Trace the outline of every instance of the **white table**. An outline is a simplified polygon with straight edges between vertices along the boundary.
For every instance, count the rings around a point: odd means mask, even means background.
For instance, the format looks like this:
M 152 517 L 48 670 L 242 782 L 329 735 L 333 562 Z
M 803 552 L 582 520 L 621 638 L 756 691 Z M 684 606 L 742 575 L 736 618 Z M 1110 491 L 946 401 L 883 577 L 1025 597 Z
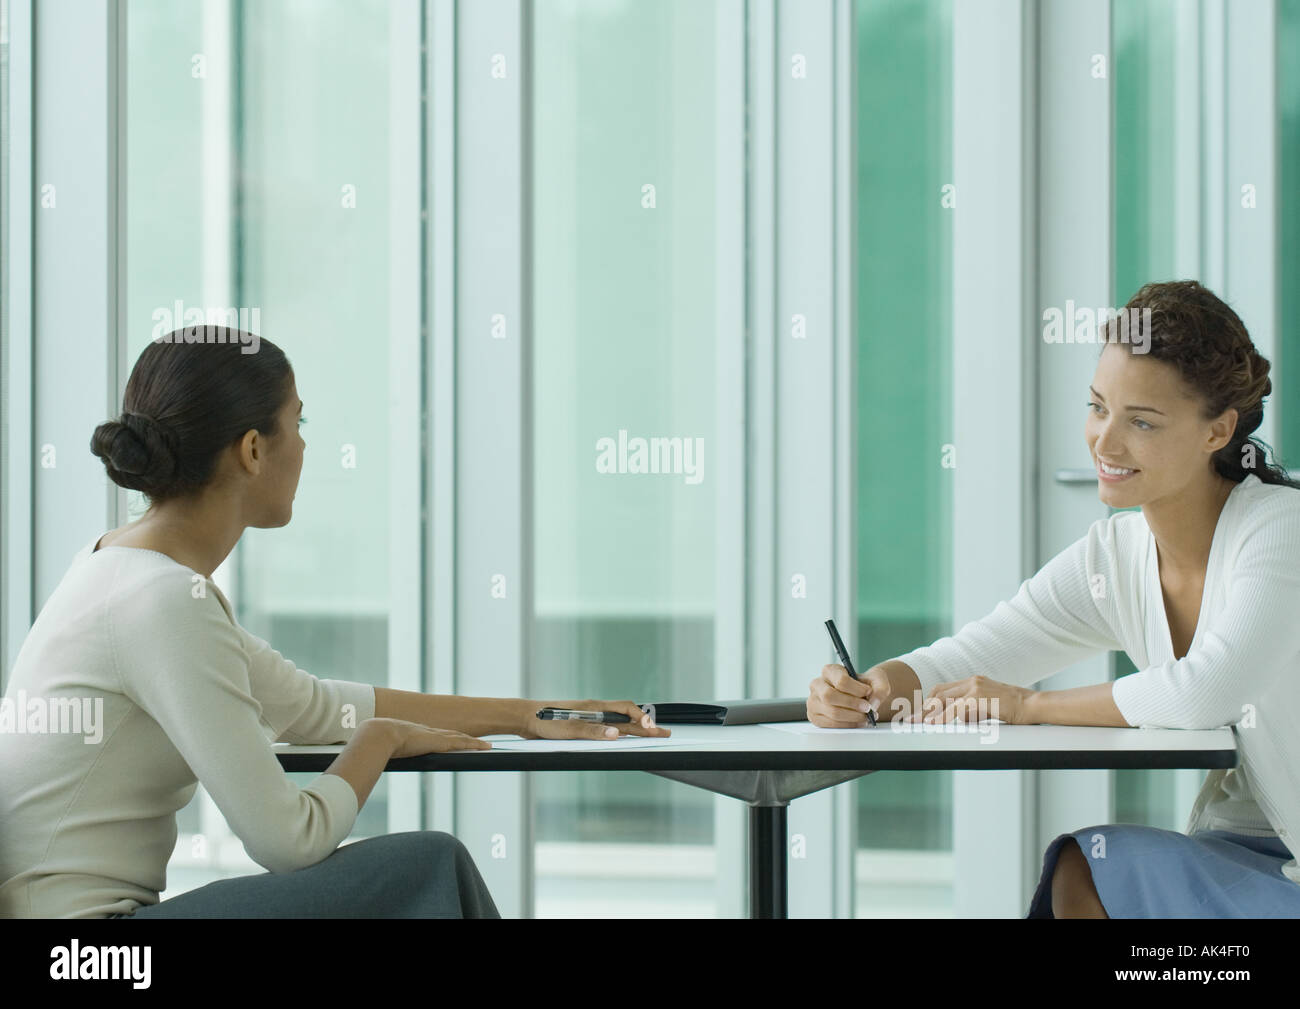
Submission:
M 1155 768 L 1229 768 L 1237 766 L 1236 744 L 1231 729 L 1187 730 L 1053 726 L 988 725 L 963 731 L 901 732 L 884 723 L 873 730 L 800 735 L 763 726 L 668 725 L 679 745 L 643 749 L 530 752 L 504 750 L 442 753 L 390 760 L 386 771 L 546 771 L 641 770 L 744 801 L 750 806 L 749 834 L 751 917 L 763 918 L 787 916 L 787 807 L 792 799 L 880 770 L 956 770 Z M 286 771 L 324 771 L 343 747 L 275 744 L 274 750 Z

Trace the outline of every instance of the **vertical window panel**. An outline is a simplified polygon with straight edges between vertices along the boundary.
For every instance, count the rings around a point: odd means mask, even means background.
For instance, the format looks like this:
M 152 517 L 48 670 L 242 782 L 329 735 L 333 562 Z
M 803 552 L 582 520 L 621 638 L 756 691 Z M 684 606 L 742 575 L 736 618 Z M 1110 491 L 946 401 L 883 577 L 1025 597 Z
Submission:
M 1277 17 L 1278 130 L 1278 239 L 1279 249 L 1278 320 L 1279 328 L 1277 361 L 1273 362 L 1274 395 L 1270 396 L 1267 409 L 1278 410 L 1277 455 L 1294 475 L 1300 472 L 1300 285 L 1295 282 L 1300 275 L 1300 62 L 1294 57 L 1300 50 L 1300 0 L 1278 0 Z
M 204 235 L 203 162 L 183 155 L 201 150 L 203 138 L 203 85 L 228 88 L 229 72 L 221 73 L 222 84 L 192 77 L 192 55 L 211 51 L 204 33 L 203 9 L 198 5 L 179 5 L 162 0 L 136 0 L 128 9 L 126 48 L 126 136 L 119 141 L 126 147 L 127 169 L 119 181 L 125 187 L 127 264 L 122 295 L 126 301 L 127 374 L 153 337 L 184 323 L 171 324 L 178 300 L 182 307 L 235 302 L 233 288 L 214 289 L 203 286 L 203 253 L 226 257 L 230 250 L 223 236 Z M 164 899 L 216 879 L 239 874 L 222 865 L 218 851 L 233 834 L 211 817 L 213 805 L 200 784 L 191 802 L 177 814 L 178 846 L 167 873 L 168 889 L 161 895 Z M 141 492 L 127 491 L 128 521 L 143 515 L 149 504 Z M 215 844 L 195 843 L 194 838 L 208 838 L 212 833 Z M 172 59 L 156 57 L 165 51 Z
M 1146 282 L 1182 279 L 1174 276 L 1174 137 L 1175 123 L 1174 12 L 1172 0 L 1125 0 L 1112 4 L 1112 68 L 1114 84 L 1114 299 L 1121 306 Z
M 1114 143 L 1114 245 L 1112 291 L 1116 308 L 1124 304 L 1147 282 L 1188 279 L 1175 276 L 1175 93 L 1175 14 L 1173 0 L 1125 0 L 1111 3 Z M 1179 769 L 1123 769 L 1113 770 L 1115 821 L 1179 830 L 1186 824 L 1177 805 Z M 1111 653 L 1116 678 L 1136 671 L 1127 653 Z
M 714 10 L 698 2 L 608 4 L 588 1 L 536 6 L 532 45 L 533 343 L 534 623 L 531 638 L 532 695 L 551 698 L 706 699 L 713 697 L 714 495 L 712 475 L 714 359 Z M 713 799 L 711 794 L 644 773 L 535 775 L 537 915 L 714 915 Z M 683 452 L 659 473 L 635 473 L 635 439 L 680 439 Z
M 858 373 L 857 377 L 858 637 L 862 668 L 951 634 L 952 524 L 950 471 L 941 465 L 941 447 L 951 441 L 952 210 L 943 207 L 943 187 L 952 181 L 952 17 L 950 0 L 860 0 L 855 6 L 857 77 Z M 856 878 L 858 917 L 952 915 L 952 773 L 945 770 L 868 775 L 858 782 Z
M 236 261 L 238 304 L 260 310 L 263 333 L 289 355 L 307 423 L 302 430 L 307 446 L 291 524 L 283 529 L 248 529 L 237 549 L 240 622 L 316 676 L 387 684 L 388 542 L 388 492 L 389 396 L 388 4 L 383 0 L 355 0 L 343 7 L 325 7 L 300 0 L 240 4 L 238 26 L 239 117 L 236 123 L 239 176 Z M 355 836 L 387 831 L 388 778 L 382 776 L 354 826 Z

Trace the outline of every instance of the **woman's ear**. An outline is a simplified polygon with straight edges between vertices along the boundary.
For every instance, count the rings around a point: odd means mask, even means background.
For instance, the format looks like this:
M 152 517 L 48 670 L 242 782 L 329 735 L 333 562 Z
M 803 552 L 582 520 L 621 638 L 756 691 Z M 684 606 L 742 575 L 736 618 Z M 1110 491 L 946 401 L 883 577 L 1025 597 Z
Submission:
M 237 444 L 237 457 L 242 468 L 251 475 L 257 475 L 260 471 L 265 447 L 256 429 L 249 429 Z
M 1229 408 L 1211 423 L 1211 444 L 1214 451 L 1231 443 L 1239 417 L 1238 411 L 1234 408 Z M 1215 445 L 1215 441 L 1220 443 Z

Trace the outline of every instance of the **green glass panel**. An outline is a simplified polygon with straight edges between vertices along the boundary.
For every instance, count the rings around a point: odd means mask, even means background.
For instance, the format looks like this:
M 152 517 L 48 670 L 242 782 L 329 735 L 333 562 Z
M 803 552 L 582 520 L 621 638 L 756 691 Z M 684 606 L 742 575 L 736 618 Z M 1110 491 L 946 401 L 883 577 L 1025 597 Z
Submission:
M 1278 0 L 1277 14 L 1278 148 L 1279 165 L 1278 182 L 1278 347 L 1273 364 L 1274 392 L 1268 399 L 1267 409 L 1278 411 L 1277 457 L 1293 474 L 1300 471 L 1300 58 L 1300 0 Z
M 857 172 L 857 439 L 858 553 L 857 626 L 862 668 L 951 634 L 951 470 L 942 465 L 943 446 L 951 442 L 951 245 L 952 211 L 943 205 L 943 187 L 952 182 L 951 34 L 953 5 L 947 0 L 860 0 L 855 4 Z M 951 771 L 921 771 L 871 774 L 858 783 L 857 846 L 869 854 L 859 856 L 859 915 L 951 913 L 951 882 L 927 882 L 934 861 L 924 854 L 951 852 Z M 869 853 L 887 851 L 901 856 L 892 866 L 916 866 L 885 872 Z

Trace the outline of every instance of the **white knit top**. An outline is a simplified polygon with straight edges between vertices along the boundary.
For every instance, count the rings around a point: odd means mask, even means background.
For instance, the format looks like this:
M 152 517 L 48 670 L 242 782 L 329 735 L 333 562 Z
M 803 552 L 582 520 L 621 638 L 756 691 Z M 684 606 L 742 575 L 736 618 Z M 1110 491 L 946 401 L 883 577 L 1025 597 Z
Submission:
M 0 917 L 104 917 L 158 901 L 177 836 L 176 816 L 202 783 L 253 860 L 272 872 L 286 872 L 321 861 L 349 835 L 358 813 L 357 794 L 344 778 L 324 772 L 302 789 L 287 778 L 269 743 L 335 743 L 348 741 L 356 725 L 375 714 L 372 685 L 313 677 L 236 623 L 231 605 L 214 582 L 158 552 L 121 546 L 93 550 L 98 536 L 81 550 L 32 625 L 7 682 L 4 702 L 11 720 L 21 706 L 22 730 L 0 719 Z M 90 717 L 77 726 L 56 707 L 69 701 Z M 96 739 L 87 730 L 97 702 L 102 707 Z
M 1005 683 L 1027 686 L 1102 650 L 1125 650 L 1138 671 L 1113 681 L 1113 699 L 1131 726 L 1201 729 L 1232 725 L 1238 748 L 1240 769 L 1215 769 L 1208 774 L 1187 823 L 1186 832 L 1219 828 L 1245 833 L 1275 833 L 1294 855 L 1300 847 L 1300 734 L 1293 725 L 1300 707 L 1300 489 L 1264 483 L 1252 473 L 1230 492 L 1213 535 L 1196 630 L 1187 655 L 1175 660 L 1160 583 L 1155 539 L 1141 511 L 1119 512 L 1093 523 L 1085 535 L 1057 555 L 984 619 L 966 624 L 958 633 L 898 657 L 920 677 L 923 694 L 939 683 L 982 674 Z M 1294 856 L 1282 869 L 1287 877 L 1300 884 L 1300 869 Z

